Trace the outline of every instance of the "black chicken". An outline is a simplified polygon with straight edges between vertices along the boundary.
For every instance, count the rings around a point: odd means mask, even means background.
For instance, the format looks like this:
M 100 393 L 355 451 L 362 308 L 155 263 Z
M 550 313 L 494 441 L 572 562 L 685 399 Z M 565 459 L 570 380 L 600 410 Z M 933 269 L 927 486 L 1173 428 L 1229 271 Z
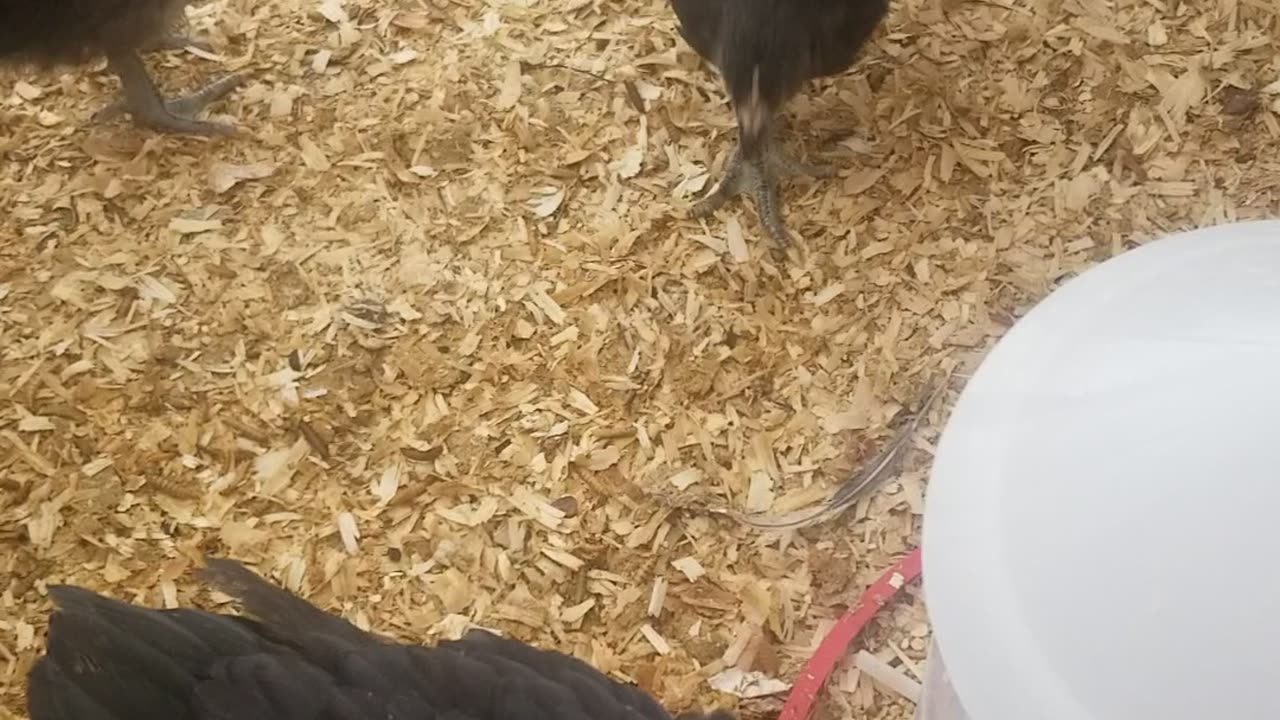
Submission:
M 171 30 L 183 17 L 186 0 L 0 0 L 0 61 L 34 65 L 45 70 L 60 65 L 81 64 L 105 55 L 109 69 L 121 79 L 124 100 L 101 112 L 99 118 L 123 110 L 129 112 L 137 122 L 161 131 L 202 135 L 228 135 L 235 132 L 231 126 L 194 119 L 197 113 L 242 83 L 241 75 L 227 76 L 190 95 L 168 101 L 159 93 L 138 52 L 154 49 L 175 48 L 191 43 L 190 39 Z
M 49 591 L 58 606 L 50 620 L 46 654 L 33 665 L 28 678 L 28 710 L 31 720 L 384 720 L 391 718 L 456 720 L 671 720 L 671 716 L 643 691 L 614 681 L 574 657 L 533 647 L 480 630 L 430 648 L 393 643 L 370 634 L 269 583 L 236 561 L 212 559 L 202 573 L 213 586 L 238 598 L 252 619 L 190 609 L 148 610 L 72 586 L 50 586 Z M 716 710 L 709 718 L 732 720 L 731 713 Z
M 743 190 L 753 194 L 762 222 L 775 242 L 784 246 L 790 241 L 779 209 L 777 184 L 781 177 L 800 174 L 826 178 L 835 174 L 832 167 L 803 164 L 785 155 L 773 142 L 773 124 L 778 111 L 809 80 L 843 73 L 854 63 L 858 53 L 887 12 L 889 0 L 672 0 L 681 35 L 697 53 L 720 70 L 736 113 L 740 135 L 738 145 L 718 187 L 695 207 L 695 216 L 707 216 Z

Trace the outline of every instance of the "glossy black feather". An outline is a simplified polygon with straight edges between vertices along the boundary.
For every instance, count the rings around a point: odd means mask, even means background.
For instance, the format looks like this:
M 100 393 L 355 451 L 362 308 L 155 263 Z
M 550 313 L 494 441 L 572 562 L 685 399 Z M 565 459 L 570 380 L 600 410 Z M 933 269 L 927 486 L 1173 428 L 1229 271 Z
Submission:
M 653 698 L 632 686 L 611 681 L 589 665 L 571 656 L 537 648 L 489 633 L 477 631 L 469 633 L 459 641 L 447 642 L 445 646 L 459 649 L 462 653 L 490 658 L 490 662 L 514 670 L 537 673 L 543 679 L 571 689 L 585 706 L 598 709 L 597 715 L 617 704 L 630 708 L 642 718 L 663 718 L 667 713 Z
M 667 711 L 640 690 L 618 683 L 573 657 L 524 645 L 480 630 L 430 648 L 398 644 L 373 636 L 269 583 L 235 562 L 214 560 L 204 575 L 217 588 L 239 597 L 251 619 L 191 610 L 152 610 L 129 605 L 76 587 L 56 586 L 49 590 L 58 607 L 51 618 L 47 651 L 29 674 L 28 707 L 31 720 L 498 720 L 672 720 Z
M 672 0 L 682 36 L 696 52 L 720 69 L 734 105 L 746 102 L 751 93 L 755 74 L 759 72 L 759 89 L 763 105 L 771 112 L 776 111 L 809 80 L 842 73 L 851 67 L 863 46 L 887 13 L 889 0 Z
M 183 12 L 186 0 L 0 0 L 0 60 L 30 63 L 45 67 L 67 63 L 80 63 L 109 53 L 134 51 L 159 38 Z

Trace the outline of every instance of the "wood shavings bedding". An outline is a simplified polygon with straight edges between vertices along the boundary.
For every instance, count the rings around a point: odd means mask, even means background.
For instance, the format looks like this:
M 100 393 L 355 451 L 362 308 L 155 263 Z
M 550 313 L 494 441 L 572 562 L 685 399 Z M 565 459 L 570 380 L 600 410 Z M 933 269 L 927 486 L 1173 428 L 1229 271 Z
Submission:
M 0 544 L 0 704 L 20 717 L 25 673 L 43 636 L 44 582 L 77 582 L 153 605 L 191 604 L 191 569 L 204 551 L 263 561 L 292 588 L 319 587 L 315 603 L 403 639 L 447 636 L 472 623 L 576 654 L 609 672 L 636 679 L 672 707 L 710 706 L 724 699 L 707 681 L 728 668 L 791 679 L 819 633 L 884 566 L 916 543 L 930 444 L 945 409 L 928 416 L 901 471 L 834 523 L 764 535 L 702 508 L 793 510 L 825 496 L 891 436 L 890 424 L 939 373 L 962 375 L 1022 311 L 1066 278 L 1125 248 L 1173 229 L 1274 214 L 1280 209 L 1278 14 L 1263 2 L 1060 4 L 898 2 L 857 67 L 790 104 L 788 135 L 843 168 L 835 182 L 784 186 L 788 221 L 801 238 L 784 258 L 773 254 L 748 203 L 701 224 L 685 213 L 734 144 L 733 119 L 717 79 L 678 41 L 670 9 L 661 0 L 401 3 L 217 0 L 190 10 L 193 27 L 220 57 L 156 56 L 173 88 L 222 71 L 252 71 L 254 79 L 222 108 L 249 137 L 214 144 L 85 122 L 115 85 L 99 74 L 0 75 Z M 923 606 L 915 596 L 885 614 L 865 638 L 871 654 L 921 662 L 928 643 Z M 850 673 L 826 692 L 817 716 L 910 718 L 910 703 Z M 778 711 L 763 698 L 742 705 L 748 716 Z

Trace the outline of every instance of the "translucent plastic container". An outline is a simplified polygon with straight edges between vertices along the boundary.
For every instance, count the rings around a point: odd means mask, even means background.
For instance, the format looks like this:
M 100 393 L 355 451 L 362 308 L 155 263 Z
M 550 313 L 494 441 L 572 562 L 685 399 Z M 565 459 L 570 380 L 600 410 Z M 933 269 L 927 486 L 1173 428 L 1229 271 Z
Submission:
M 928 490 L 923 533 L 924 592 L 935 634 L 917 720 L 1280 720 L 1280 486 L 1280 221 L 1233 224 L 1173 235 L 1115 257 L 1063 285 L 1016 324 L 985 359 L 966 386 L 941 436 Z
M 928 654 L 921 697 L 916 709 L 915 720 L 970 720 L 947 674 L 943 660 L 936 641 L 931 644 Z

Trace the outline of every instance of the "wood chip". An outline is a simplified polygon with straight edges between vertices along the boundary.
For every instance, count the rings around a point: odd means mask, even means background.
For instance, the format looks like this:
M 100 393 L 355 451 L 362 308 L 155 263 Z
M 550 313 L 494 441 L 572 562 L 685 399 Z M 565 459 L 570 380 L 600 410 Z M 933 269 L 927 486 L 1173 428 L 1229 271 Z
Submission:
M 854 662 L 856 667 L 883 687 L 906 698 L 914 703 L 918 701 L 921 693 L 921 685 L 901 671 L 888 664 L 865 650 L 860 650 L 855 655 Z
M 646 623 L 640 627 L 641 633 L 659 655 L 667 655 L 671 653 L 671 646 L 651 625 Z

